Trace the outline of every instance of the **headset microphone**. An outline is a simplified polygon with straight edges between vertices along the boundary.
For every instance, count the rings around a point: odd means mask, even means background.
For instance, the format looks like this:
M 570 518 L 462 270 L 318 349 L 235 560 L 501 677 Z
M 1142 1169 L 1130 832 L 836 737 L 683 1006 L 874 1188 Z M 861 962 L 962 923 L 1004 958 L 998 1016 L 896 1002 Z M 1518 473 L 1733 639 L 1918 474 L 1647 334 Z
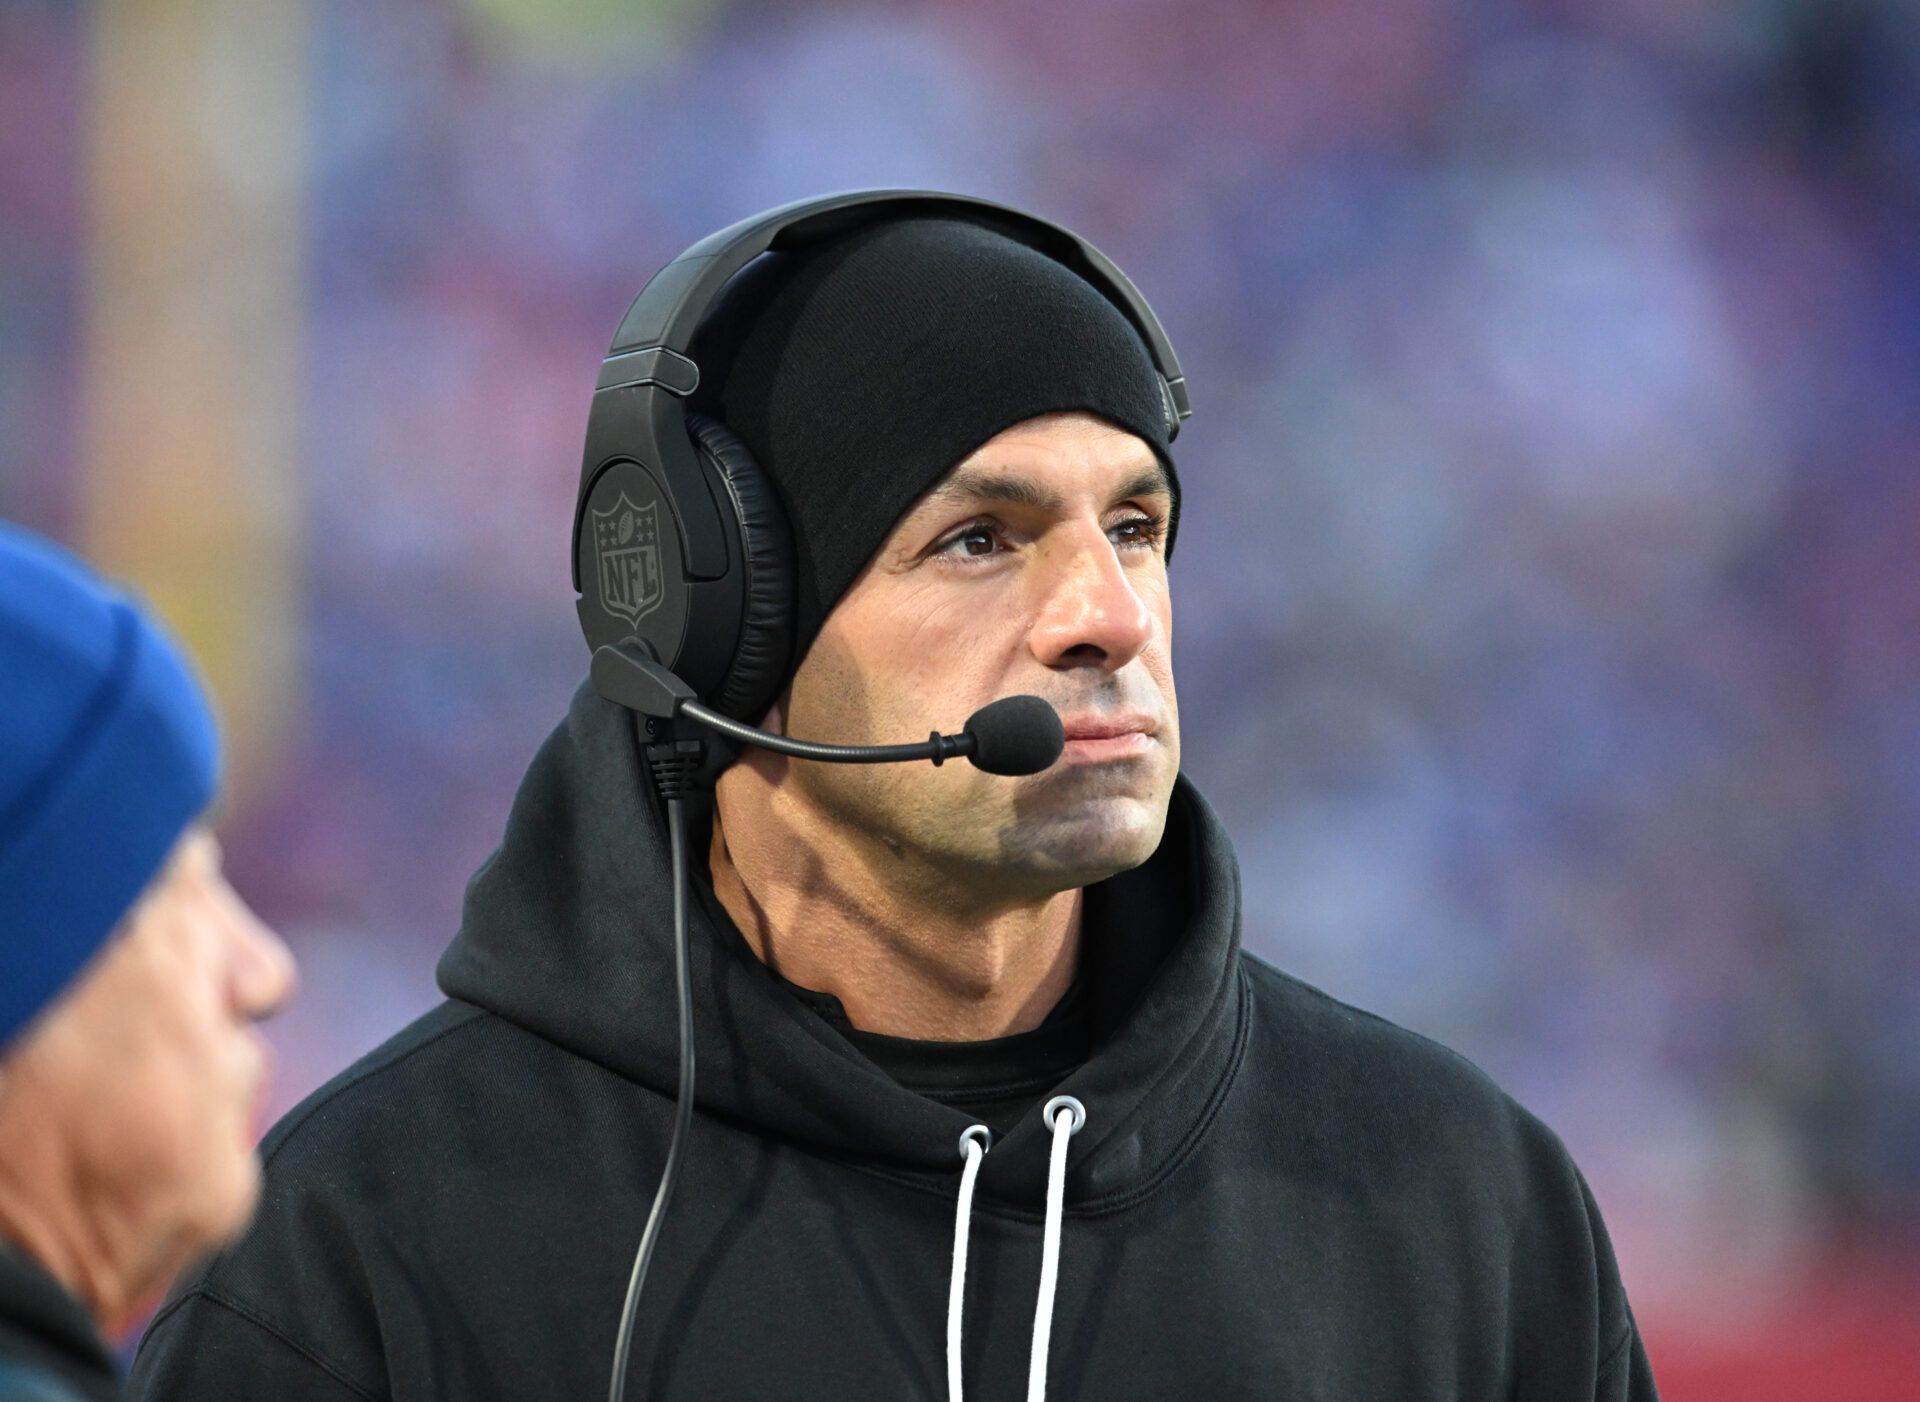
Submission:
M 1042 771 L 1058 760 L 1064 750 L 1065 738 L 1062 723 L 1056 710 L 1039 696 L 1017 695 L 998 699 L 970 715 L 962 730 L 975 744 L 968 757 L 975 766 L 988 773 L 1005 776 L 1022 776 Z

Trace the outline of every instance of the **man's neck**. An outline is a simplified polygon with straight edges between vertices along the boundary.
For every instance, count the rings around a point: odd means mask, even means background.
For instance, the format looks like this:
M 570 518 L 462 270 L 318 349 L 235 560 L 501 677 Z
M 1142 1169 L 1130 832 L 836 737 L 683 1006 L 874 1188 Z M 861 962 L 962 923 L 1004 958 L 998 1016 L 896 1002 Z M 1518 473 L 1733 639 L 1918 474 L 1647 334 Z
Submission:
M 31 1211 L 10 1180 L 0 1184 L 0 1238 L 37 1263 L 88 1311 L 105 1337 L 116 1337 L 137 1313 L 137 1304 L 120 1275 L 106 1264 L 108 1253 L 98 1232 L 77 1213 L 53 1214 Z
M 998 904 L 933 897 L 880 880 L 845 834 L 797 832 L 762 806 L 735 813 L 732 841 L 716 804 L 709 860 L 715 894 L 760 960 L 791 982 L 836 996 L 855 1029 L 932 1041 L 982 1041 L 1038 1027 L 1070 985 L 1078 962 L 1082 901 L 1081 889 Z

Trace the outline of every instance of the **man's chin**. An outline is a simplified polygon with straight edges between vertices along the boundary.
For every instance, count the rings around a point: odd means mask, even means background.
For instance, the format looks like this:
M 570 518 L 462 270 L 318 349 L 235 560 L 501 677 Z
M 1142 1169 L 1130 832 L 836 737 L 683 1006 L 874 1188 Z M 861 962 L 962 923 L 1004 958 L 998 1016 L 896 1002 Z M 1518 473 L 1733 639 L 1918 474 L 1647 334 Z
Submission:
M 263 1191 L 263 1169 L 257 1153 L 249 1146 L 243 1150 L 224 1155 L 218 1165 L 204 1165 L 193 1225 L 196 1246 L 202 1251 L 217 1249 L 242 1234 L 251 1222 Z
M 1067 882 L 1066 888 L 1089 884 L 1143 864 L 1158 848 L 1165 826 L 1166 802 L 1119 794 L 1073 802 L 1057 812 L 1025 811 L 1003 845 L 1002 859 Z

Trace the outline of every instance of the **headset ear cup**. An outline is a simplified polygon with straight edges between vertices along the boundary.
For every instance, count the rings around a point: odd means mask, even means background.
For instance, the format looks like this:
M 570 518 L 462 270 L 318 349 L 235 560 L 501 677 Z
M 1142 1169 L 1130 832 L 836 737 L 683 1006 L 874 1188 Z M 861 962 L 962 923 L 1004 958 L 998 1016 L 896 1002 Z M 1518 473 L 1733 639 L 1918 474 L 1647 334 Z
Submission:
M 745 444 L 725 424 L 691 411 L 686 417 L 689 434 L 704 464 L 731 501 L 738 528 L 745 577 L 739 638 L 731 665 L 710 703 L 723 714 L 757 724 L 786 682 L 794 639 L 796 564 L 793 540 L 783 503 Z

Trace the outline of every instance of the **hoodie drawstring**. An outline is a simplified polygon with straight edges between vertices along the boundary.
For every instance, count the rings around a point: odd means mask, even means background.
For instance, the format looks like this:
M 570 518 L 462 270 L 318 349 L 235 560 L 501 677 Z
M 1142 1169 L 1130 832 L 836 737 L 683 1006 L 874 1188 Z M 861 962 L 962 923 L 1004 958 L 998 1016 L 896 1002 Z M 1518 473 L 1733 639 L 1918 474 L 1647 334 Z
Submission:
M 1044 1402 L 1053 1306 L 1056 1290 L 1064 1204 L 1064 1183 L 1068 1141 L 1083 1128 L 1087 1118 L 1083 1104 L 1071 1095 L 1059 1095 L 1048 1101 L 1043 1110 L 1043 1120 L 1053 1133 L 1044 1219 L 1042 1265 L 1030 1356 L 1028 1402 Z M 956 1208 L 954 1259 L 950 1283 L 947 1334 L 949 1402 L 963 1402 L 961 1370 L 961 1327 L 964 1304 L 964 1283 L 972 1201 L 979 1168 L 991 1142 L 991 1130 L 977 1123 L 963 1132 L 958 1145 L 965 1160 Z
M 959 1145 L 965 1160 L 957 1203 L 954 1245 L 954 1259 L 951 1273 L 947 1327 L 948 1386 L 950 1402 L 962 1402 L 961 1349 L 964 1285 L 972 1200 L 979 1169 L 992 1138 L 990 1128 L 976 1123 L 962 1133 Z
M 1083 1128 L 1087 1115 L 1081 1102 L 1069 1095 L 1059 1095 L 1048 1101 L 1043 1111 L 1043 1120 L 1053 1132 L 1044 1224 L 1042 1266 L 1031 1349 L 1028 1394 L 1029 1402 L 1043 1402 L 1062 1226 L 1065 1167 L 1069 1139 Z

